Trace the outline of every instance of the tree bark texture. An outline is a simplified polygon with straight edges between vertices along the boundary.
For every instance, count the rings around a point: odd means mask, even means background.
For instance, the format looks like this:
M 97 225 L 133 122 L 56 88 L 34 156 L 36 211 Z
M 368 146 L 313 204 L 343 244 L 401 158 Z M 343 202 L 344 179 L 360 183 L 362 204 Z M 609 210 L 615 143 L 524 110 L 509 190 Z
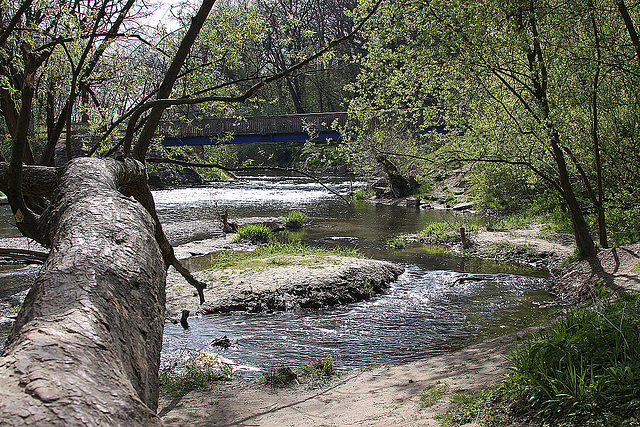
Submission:
M 69 163 L 61 177 L 52 200 L 52 208 L 42 217 L 51 243 L 51 252 L 23 305 L 0 360 L 0 425 L 160 425 L 156 412 L 158 398 L 158 375 L 164 318 L 166 269 L 154 233 L 154 222 L 148 212 L 136 201 L 123 195 L 119 190 L 147 178 L 143 166 L 137 162 L 78 158 Z

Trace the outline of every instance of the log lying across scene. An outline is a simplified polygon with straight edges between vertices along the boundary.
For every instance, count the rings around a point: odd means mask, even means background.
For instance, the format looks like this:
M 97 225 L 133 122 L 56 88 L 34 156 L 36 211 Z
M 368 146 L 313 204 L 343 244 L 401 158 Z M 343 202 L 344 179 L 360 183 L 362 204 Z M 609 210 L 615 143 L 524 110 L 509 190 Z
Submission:
M 70 162 L 61 176 L 49 210 L 42 217 L 42 227 L 51 240 L 51 252 L 25 301 L 0 361 L 0 425 L 146 425 L 160 423 L 155 413 L 158 397 L 158 374 L 164 317 L 166 268 L 155 235 L 154 220 L 141 204 L 122 193 L 121 189 L 146 179 L 143 165 L 132 160 L 126 162 L 81 158 Z

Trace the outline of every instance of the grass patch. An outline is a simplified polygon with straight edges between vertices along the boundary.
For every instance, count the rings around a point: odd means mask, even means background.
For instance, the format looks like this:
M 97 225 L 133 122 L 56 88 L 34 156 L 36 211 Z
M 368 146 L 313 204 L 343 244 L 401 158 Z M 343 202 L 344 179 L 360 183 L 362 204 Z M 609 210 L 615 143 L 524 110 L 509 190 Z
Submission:
M 290 211 L 287 215 L 283 217 L 284 227 L 297 229 L 298 228 L 302 228 L 305 224 L 307 220 L 307 216 L 299 210 L 293 210 L 295 211 Z
M 585 257 L 582 253 L 578 248 L 574 248 L 574 249 L 571 254 L 570 254 L 559 263 L 559 266 L 563 267 L 568 265 L 572 263 L 573 262 L 585 259 Z
M 255 251 L 248 252 L 238 251 L 225 251 L 212 256 L 211 264 L 211 269 L 221 269 L 239 266 L 265 267 L 272 266 L 293 265 L 291 264 L 302 265 L 320 262 L 326 262 L 331 260 L 336 256 L 345 256 L 363 258 L 362 254 L 355 249 L 343 248 L 336 248 L 330 249 L 318 248 L 305 245 L 298 242 L 292 242 L 290 243 L 271 243 L 258 246 Z M 302 258 L 297 260 L 295 257 Z
M 375 196 L 375 192 L 373 190 L 367 189 L 358 189 L 353 192 L 353 198 L 359 200 L 367 199 L 372 197 Z
M 264 225 L 260 224 L 248 224 L 243 226 L 238 227 L 237 234 L 238 238 L 242 240 L 248 240 L 255 243 L 265 243 L 269 241 L 273 238 L 273 234 L 272 230 L 268 227 Z
M 478 231 L 478 227 L 472 224 L 469 221 L 457 220 L 456 221 L 442 222 L 433 222 L 426 225 L 425 227 L 418 235 L 423 243 L 434 244 L 451 244 L 460 242 L 460 229 L 465 227 L 467 238 Z
M 328 356 L 329 357 L 322 358 L 310 363 L 305 364 L 296 369 L 299 378 L 303 379 L 315 385 L 325 382 L 338 375 L 338 371 L 334 368 L 332 357 Z
M 449 408 L 445 413 L 436 414 L 434 418 L 439 421 L 441 425 L 450 426 L 456 426 L 470 423 L 481 419 L 486 422 L 487 420 L 486 413 L 488 409 L 488 391 L 484 391 L 476 393 L 468 393 L 454 392 L 449 395 Z
M 386 246 L 393 249 L 404 249 L 406 245 L 406 240 L 401 237 L 397 237 L 389 240 L 386 242 Z
M 510 358 L 511 371 L 504 380 L 491 390 L 474 395 L 451 397 L 451 409 L 440 418 L 444 424 L 460 424 L 479 419 L 484 425 L 513 425 L 515 420 L 531 419 L 542 425 L 571 427 L 584 426 L 614 427 L 615 426 L 640 426 L 640 295 L 613 295 L 609 294 L 605 299 L 590 306 L 572 310 L 548 329 L 518 344 Z
M 181 396 L 193 390 L 201 390 L 206 389 L 213 381 L 228 380 L 232 378 L 232 370 L 230 366 L 222 361 L 217 355 L 211 353 L 201 352 L 195 357 L 187 361 L 181 369 L 176 369 L 176 367 L 162 369 L 159 374 L 160 386 L 162 390 L 173 396 Z
M 419 396 L 419 409 L 421 410 L 425 408 L 431 407 L 438 403 L 448 394 L 449 388 L 447 384 L 438 383 L 430 386 L 422 392 Z
M 553 325 L 548 332 L 543 333 L 519 345 L 512 356 L 513 372 L 506 378 L 505 391 L 514 399 L 527 404 L 541 420 L 552 424 L 618 426 L 633 421 L 640 422 L 640 296 L 622 296 L 608 297 L 605 302 L 591 307 L 571 311 L 560 321 Z

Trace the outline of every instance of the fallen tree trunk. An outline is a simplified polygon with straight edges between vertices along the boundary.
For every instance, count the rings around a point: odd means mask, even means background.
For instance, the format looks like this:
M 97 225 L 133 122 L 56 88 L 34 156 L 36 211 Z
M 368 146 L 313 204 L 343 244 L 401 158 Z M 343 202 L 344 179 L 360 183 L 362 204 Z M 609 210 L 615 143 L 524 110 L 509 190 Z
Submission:
M 86 158 L 71 161 L 60 179 L 49 210 L 42 218 L 51 246 L 51 253 L 27 297 L 16 321 L 0 361 L 0 425 L 152 425 L 161 423 L 155 413 L 158 397 L 158 373 L 164 319 L 166 270 L 160 250 L 155 238 L 154 221 L 146 210 L 136 201 L 123 195 L 119 190 L 146 179 L 143 165 L 134 161 L 121 162 Z

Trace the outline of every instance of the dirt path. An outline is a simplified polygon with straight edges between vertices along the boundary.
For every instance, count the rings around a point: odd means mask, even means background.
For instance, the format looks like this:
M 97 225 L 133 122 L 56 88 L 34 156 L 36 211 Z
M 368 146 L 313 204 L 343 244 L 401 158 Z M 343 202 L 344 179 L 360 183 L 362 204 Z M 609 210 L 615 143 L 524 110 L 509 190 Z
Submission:
M 552 239 L 541 238 L 541 225 L 537 224 L 528 229 L 513 230 L 507 231 L 481 231 L 474 238 L 479 244 L 484 245 L 503 242 L 506 242 L 517 245 L 528 245 L 536 248 L 537 253 L 544 253 L 553 254 L 560 258 L 564 258 L 573 252 L 574 243 L 571 235 L 557 235 Z

